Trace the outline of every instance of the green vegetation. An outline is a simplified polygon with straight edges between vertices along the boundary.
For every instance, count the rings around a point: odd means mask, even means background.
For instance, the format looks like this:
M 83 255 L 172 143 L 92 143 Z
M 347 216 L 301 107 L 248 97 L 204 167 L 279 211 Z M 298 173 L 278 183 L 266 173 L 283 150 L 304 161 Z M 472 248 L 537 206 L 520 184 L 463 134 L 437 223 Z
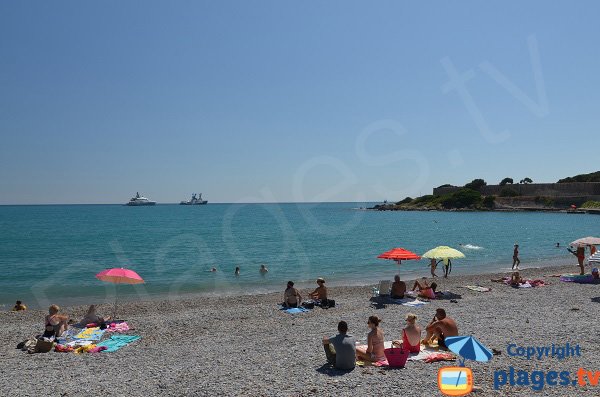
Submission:
M 563 183 L 584 182 L 600 182 L 600 171 L 599 171 L 591 173 L 577 175 L 573 177 L 563 178 L 565 179 L 561 179 L 556 183 Z
M 495 207 L 495 201 L 496 197 L 494 196 L 485 196 L 483 199 L 482 204 L 485 208 L 492 209 Z
M 413 201 L 413 198 L 409 197 L 406 197 L 406 198 L 396 203 L 396 205 L 408 204 L 409 203 Z
M 473 190 L 478 191 L 483 187 L 487 185 L 487 183 L 482 179 L 475 179 L 469 183 L 465 184 L 464 188 Z
M 494 207 L 495 196 L 483 197 L 480 192 L 472 189 L 462 188 L 453 193 L 442 195 L 427 195 L 419 197 L 413 199 L 408 197 L 396 203 L 396 209 L 424 209 L 426 208 L 433 209 L 489 209 Z
M 546 207 L 553 207 L 554 205 L 554 201 L 551 197 L 537 196 L 534 198 L 534 202 L 539 205 L 539 204 L 543 204 Z
M 533 183 L 533 180 L 531 178 L 527 177 L 526 177 L 519 182 L 521 184 L 529 184 Z
M 586 201 L 586 202 L 582 204 L 580 208 L 589 209 L 600 209 L 600 201 Z
M 498 184 L 501 186 L 505 186 L 507 184 L 513 184 L 514 182 L 512 178 L 505 178 Z

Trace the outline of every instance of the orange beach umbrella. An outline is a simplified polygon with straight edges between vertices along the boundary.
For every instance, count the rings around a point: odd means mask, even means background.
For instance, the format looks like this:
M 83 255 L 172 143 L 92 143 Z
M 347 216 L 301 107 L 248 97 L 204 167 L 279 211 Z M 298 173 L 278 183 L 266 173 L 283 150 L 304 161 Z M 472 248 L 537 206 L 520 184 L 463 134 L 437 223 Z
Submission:
M 376 258 L 383 259 L 393 260 L 400 264 L 402 260 L 418 260 L 422 258 L 414 253 L 403 248 L 394 248 L 381 254 Z

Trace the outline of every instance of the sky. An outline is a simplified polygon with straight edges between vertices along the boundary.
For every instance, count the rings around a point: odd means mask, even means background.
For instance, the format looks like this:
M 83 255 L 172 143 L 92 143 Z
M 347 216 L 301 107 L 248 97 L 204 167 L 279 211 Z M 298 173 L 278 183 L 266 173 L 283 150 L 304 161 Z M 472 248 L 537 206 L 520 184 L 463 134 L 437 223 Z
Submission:
M 481 1 L 311 1 L 143 1 L 90 2 L 74 1 L 0 1 L 0 204 L 124 203 L 137 191 L 160 203 L 179 202 L 200 191 L 209 202 L 390 201 L 430 193 L 433 187 L 447 183 L 461 185 L 477 177 L 496 184 L 505 177 L 547 182 L 600 169 L 596 164 L 600 97 L 598 2 Z

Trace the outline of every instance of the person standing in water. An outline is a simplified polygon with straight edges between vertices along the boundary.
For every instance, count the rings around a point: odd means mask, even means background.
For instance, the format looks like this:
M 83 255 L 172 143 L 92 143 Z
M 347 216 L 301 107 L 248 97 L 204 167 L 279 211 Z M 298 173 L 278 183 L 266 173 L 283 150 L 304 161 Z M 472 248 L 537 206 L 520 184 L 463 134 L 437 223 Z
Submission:
M 261 275 L 265 275 L 267 272 L 268 274 L 268 270 L 264 264 L 262 264 L 259 270 L 261 274 Z
M 239 276 L 240 274 L 240 269 L 241 268 L 237 267 L 236 266 L 235 273 L 234 272 L 235 276 Z
M 513 260 L 512 271 L 520 265 L 519 252 L 519 245 L 517 244 L 514 245 L 513 258 Z

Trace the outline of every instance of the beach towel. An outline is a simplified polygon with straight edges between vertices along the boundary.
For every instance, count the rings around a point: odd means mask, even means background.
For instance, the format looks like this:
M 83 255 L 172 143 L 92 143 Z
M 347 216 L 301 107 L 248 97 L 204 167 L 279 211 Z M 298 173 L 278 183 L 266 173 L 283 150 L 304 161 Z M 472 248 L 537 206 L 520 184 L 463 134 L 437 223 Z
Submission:
M 424 361 L 431 355 L 439 352 L 440 351 L 436 348 L 432 347 L 421 344 L 419 353 L 411 353 L 408 359 L 410 361 Z
M 303 307 L 293 308 L 287 308 L 285 307 L 280 305 L 279 307 L 280 309 L 281 310 L 289 314 L 297 314 L 301 313 L 308 312 L 311 310 Z
M 102 337 L 105 331 L 97 327 L 93 328 L 87 328 L 83 330 L 73 337 L 73 339 L 84 340 L 97 341 L 101 340 Z
M 86 346 L 94 343 L 90 340 L 74 340 L 76 341 L 71 341 L 65 344 L 65 346 L 71 347 L 75 347 Z
M 452 361 L 456 360 L 456 356 L 454 354 L 445 352 L 444 353 L 440 352 L 435 353 L 431 354 L 427 357 L 426 357 L 423 361 L 427 363 L 431 363 L 441 361 Z
M 428 302 L 423 301 L 421 300 L 415 299 L 413 300 L 407 300 L 407 301 L 402 303 L 403 306 L 414 307 L 418 307 L 426 305 Z
M 97 344 L 96 346 L 101 347 L 107 347 L 103 352 L 114 352 L 127 345 L 141 338 L 140 336 L 134 335 L 112 335 L 110 338 Z
M 295 314 L 307 312 L 310 310 L 308 309 L 300 307 L 298 308 L 292 308 L 284 309 L 285 312 L 289 314 Z
M 473 291 L 480 292 L 490 292 L 491 290 L 491 288 L 477 285 L 467 285 L 462 287 Z
M 112 323 L 106 328 L 106 332 L 113 332 L 122 333 L 126 332 L 130 330 L 130 328 L 127 323 L 128 322 L 122 322 L 120 323 Z

